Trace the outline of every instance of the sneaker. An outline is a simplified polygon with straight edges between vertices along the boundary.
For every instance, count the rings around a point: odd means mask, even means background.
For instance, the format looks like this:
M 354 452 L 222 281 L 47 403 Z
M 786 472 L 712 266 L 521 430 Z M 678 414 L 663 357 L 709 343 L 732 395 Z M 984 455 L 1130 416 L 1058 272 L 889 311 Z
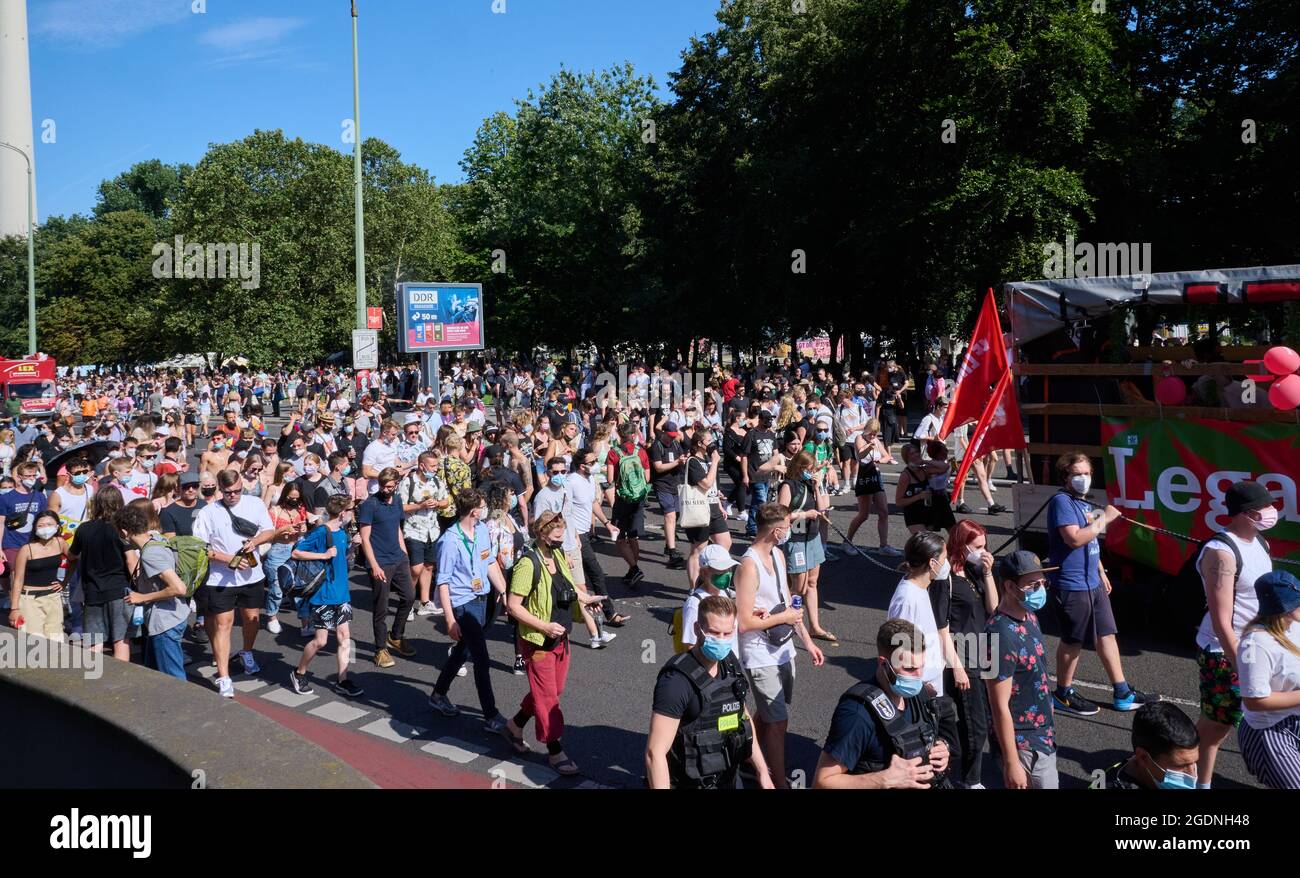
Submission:
M 484 730 L 489 733 L 500 735 L 506 735 L 508 726 L 507 719 L 499 712 L 485 722 Z
M 840 544 L 840 550 L 845 556 L 859 554 L 856 546 L 846 539 Z
M 628 582 L 629 586 L 634 588 L 642 581 L 646 578 L 644 572 L 638 567 L 633 569 L 632 574 Z
M 599 636 L 599 639 L 606 643 L 613 641 L 617 636 L 616 632 L 606 631 L 602 631 Z
M 300 674 L 295 670 L 291 670 L 290 675 L 290 684 L 295 693 L 300 694 L 306 694 L 311 692 L 312 688 L 308 681 L 306 674 Z
M 972 784 L 966 787 L 968 789 L 974 789 L 983 790 L 987 788 L 981 783 L 975 783 L 977 784 Z
M 194 625 L 189 630 L 190 639 L 195 643 L 202 644 L 207 644 L 209 640 L 206 630 L 202 625 Z
M 739 521 L 748 521 L 748 511 L 737 511 L 734 516 L 734 520 Z
M 273 616 L 268 618 L 267 627 L 268 632 L 272 634 L 279 634 L 282 630 L 281 624 L 277 618 Z
M 685 568 L 685 559 L 681 556 L 675 553 L 668 555 L 666 566 L 668 569 L 679 570 Z
M 998 515 L 1008 512 L 1008 508 L 998 503 L 994 503 L 988 507 L 988 515 Z
M 526 675 L 526 664 L 522 655 L 516 655 L 514 659 L 513 672 L 514 675 Z
M 458 669 L 457 673 L 457 677 L 463 677 L 467 676 L 468 672 L 468 667 L 470 663 L 466 662 Z
M 257 663 L 251 651 L 241 651 L 239 655 L 242 662 L 245 674 L 250 675 L 254 675 L 260 673 L 260 667 Z
M 388 649 L 396 653 L 404 658 L 410 658 L 416 655 L 416 650 L 404 640 L 396 640 L 389 636 L 386 639 Z
M 1079 716 L 1091 716 L 1099 713 L 1100 709 L 1097 704 L 1079 695 L 1072 686 L 1063 699 L 1058 693 L 1053 692 L 1053 701 L 1054 709 L 1058 711 Z
M 592 637 L 590 643 L 590 648 L 594 650 L 604 649 L 606 643 L 599 637 Z
M 349 678 L 345 678 L 336 683 L 333 688 L 338 693 L 345 697 L 352 698 L 358 697 L 363 694 L 364 690 Z
M 414 605 L 409 612 L 406 618 L 406 622 L 412 622 L 416 620 L 416 610 Z
M 996 493 L 998 489 L 995 483 L 990 480 L 989 484 L 989 488 L 991 493 Z
M 429 695 L 428 703 L 431 707 L 443 715 L 449 717 L 454 717 L 460 714 L 460 710 L 456 705 L 452 704 L 446 696 L 434 692 Z
M 1143 705 L 1161 700 L 1158 696 L 1147 694 L 1130 687 L 1129 694 L 1121 698 L 1113 698 L 1112 707 L 1117 711 L 1131 711 L 1140 709 Z
M 442 609 L 436 605 L 430 600 L 419 604 L 416 610 L 416 614 L 421 617 L 436 616 L 441 616 L 443 613 Z
M 387 649 L 379 649 L 374 656 L 374 661 L 377 666 L 381 668 L 390 668 L 394 667 L 396 663 Z
M 892 556 L 900 556 L 903 554 L 901 550 L 890 545 L 885 545 L 880 547 L 878 551 L 882 554 Z
M 234 698 L 235 692 L 232 681 L 229 677 L 221 677 L 216 680 L 218 691 L 221 697 L 228 698 Z
M 973 509 L 968 504 L 963 501 L 956 506 L 953 510 L 957 513 L 966 515 L 973 514 Z
M 1020 482 L 1020 477 L 1017 471 L 1012 467 L 1008 467 L 1007 472 L 1006 479 L 1015 482 Z

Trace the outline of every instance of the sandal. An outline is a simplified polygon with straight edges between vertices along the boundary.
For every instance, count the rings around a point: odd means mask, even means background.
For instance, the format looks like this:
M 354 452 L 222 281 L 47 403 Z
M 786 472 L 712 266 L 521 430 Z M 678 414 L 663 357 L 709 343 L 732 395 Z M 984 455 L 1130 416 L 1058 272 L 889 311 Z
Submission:
M 528 745 L 524 739 L 522 731 L 518 737 L 513 734 L 508 724 L 502 731 L 503 736 L 517 754 L 523 755 L 531 752 Z
M 825 641 L 835 645 L 839 644 L 838 638 L 827 630 L 822 632 L 817 632 L 810 634 L 813 639 Z
M 554 756 L 549 759 L 550 764 L 552 769 L 562 776 L 569 777 L 579 775 L 580 771 L 577 765 L 567 755 L 557 754 L 563 757 L 557 762 Z

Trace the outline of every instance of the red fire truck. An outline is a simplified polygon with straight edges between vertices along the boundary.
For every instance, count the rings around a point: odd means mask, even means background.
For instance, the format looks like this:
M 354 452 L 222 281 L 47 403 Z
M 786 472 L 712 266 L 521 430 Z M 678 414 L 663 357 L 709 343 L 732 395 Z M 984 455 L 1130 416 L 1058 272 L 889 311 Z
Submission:
M 53 417 L 57 411 L 58 388 L 55 359 L 39 354 L 32 357 L 16 360 L 0 359 L 0 398 L 4 404 L 6 413 L 12 418 L 22 414 L 30 414 L 42 419 Z

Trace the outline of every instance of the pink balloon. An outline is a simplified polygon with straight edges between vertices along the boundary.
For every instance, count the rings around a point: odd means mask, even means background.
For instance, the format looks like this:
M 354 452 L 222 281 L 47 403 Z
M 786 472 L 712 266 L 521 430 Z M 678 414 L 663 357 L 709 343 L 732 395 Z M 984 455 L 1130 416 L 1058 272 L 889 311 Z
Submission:
M 1270 402 L 1278 409 L 1284 411 L 1290 411 L 1300 406 L 1300 375 L 1290 374 L 1273 382 L 1268 394 Z
M 1168 376 L 1158 381 L 1155 387 L 1155 397 L 1161 405 L 1176 406 L 1182 404 L 1186 397 L 1186 387 L 1183 381 L 1175 376 Z
M 1282 346 L 1277 346 L 1268 350 L 1264 356 L 1263 362 L 1268 371 L 1277 376 L 1291 375 L 1300 369 L 1300 354 L 1288 347 Z

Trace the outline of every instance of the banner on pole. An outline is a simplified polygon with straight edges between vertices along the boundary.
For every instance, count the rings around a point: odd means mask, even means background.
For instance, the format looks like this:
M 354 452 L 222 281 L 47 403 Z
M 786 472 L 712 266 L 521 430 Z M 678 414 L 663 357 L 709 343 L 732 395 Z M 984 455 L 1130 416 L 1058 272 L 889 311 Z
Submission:
M 1267 533 L 1273 558 L 1300 561 L 1300 511 L 1297 507 L 1297 482 L 1300 478 L 1300 432 L 1294 424 L 1236 422 L 1202 419 L 1103 418 L 1101 436 L 1109 501 L 1127 517 L 1202 541 L 1226 527 L 1228 515 L 1224 500 L 1226 489 L 1237 480 L 1259 481 L 1279 502 L 1279 523 Z M 1107 528 L 1106 549 L 1169 574 L 1178 572 L 1196 545 L 1117 519 Z M 1297 573 L 1300 569 L 1287 564 L 1281 567 Z
M 946 438 L 953 429 L 971 421 L 979 420 L 993 399 L 995 390 L 1002 376 L 1010 367 L 993 291 L 989 289 L 982 306 L 972 337 L 961 366 L 951 401 L 940 429 L 940 438 Z M 1024 447 L 1022 442 L 1014 446 L 996 446 L 1001 447 Z M 1011 396 L 1014 400 L 1014 385 Z

